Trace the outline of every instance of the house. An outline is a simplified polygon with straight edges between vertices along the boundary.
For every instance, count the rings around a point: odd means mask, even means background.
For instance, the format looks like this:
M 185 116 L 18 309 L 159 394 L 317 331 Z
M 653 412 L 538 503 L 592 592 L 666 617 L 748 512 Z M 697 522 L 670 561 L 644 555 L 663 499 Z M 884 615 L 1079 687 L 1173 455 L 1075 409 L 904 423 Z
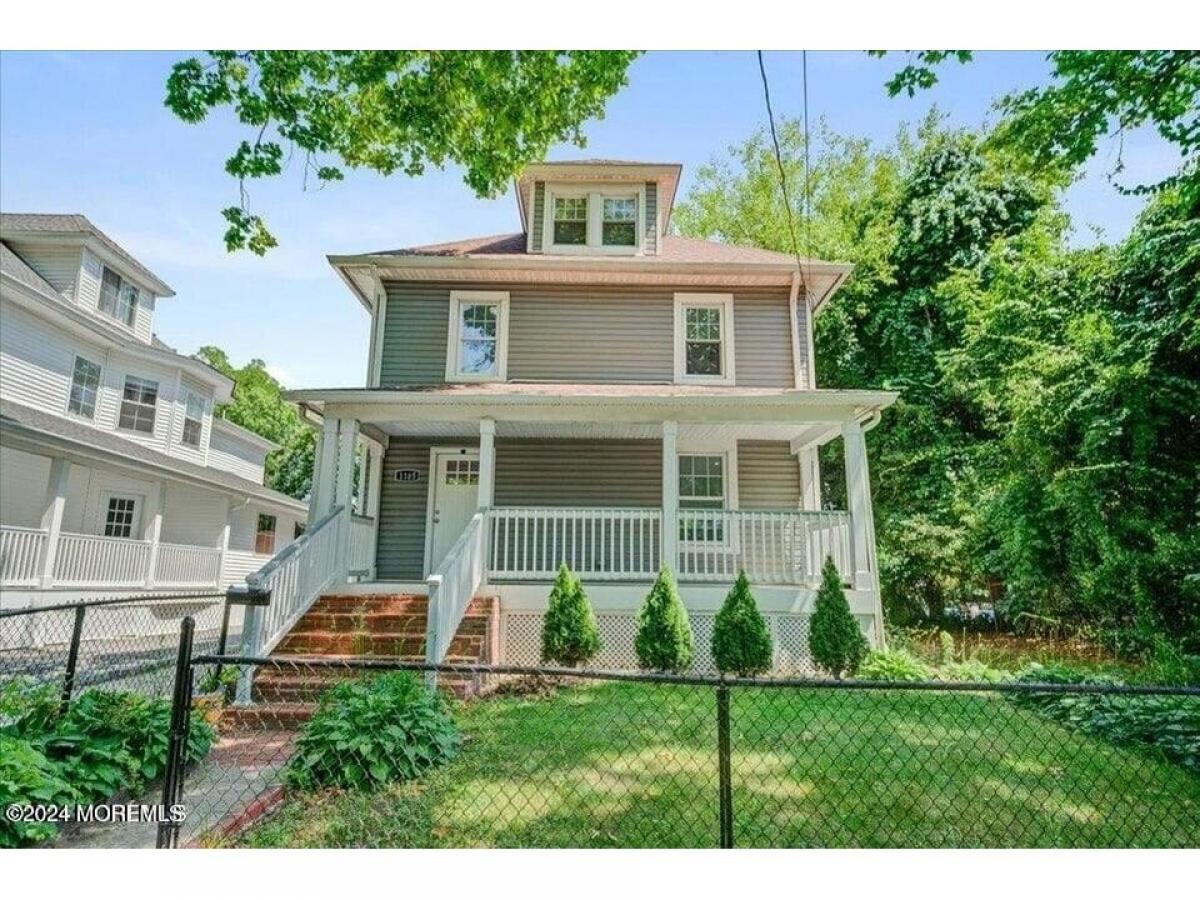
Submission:
M 599 619 L 604 646 L 600 666 L 632 666 L 636 613 L 661 564 L 674 569 L 696 633 L 699 668 L 707 668 L 712 619 L 739 570 L 744 568 L 773 631 L 780 671 L 808 668 L 807 627 L 822 562 L 832 556 L 842 574 L 854 614 L 871 641 L 880 640 L 881 616 L 865 435 L 897 396 L 891 392 L 819 389 L 813 358 L 812 321 L 850 273 L 847 265 L 675 236 L 669 228 L 681 167 L 673 164 L 596 160 L 530 165 L 515 185 L 521 232 L 328 259 L 372 320 L 367 387 L 296 391 L 288 395 L 323 425 L 306 544 L 260 584 L 276 588 L 271 609 L 255 624 L 249 650 L 302 652 L 341 645 L 304 614 L 319 594 L 322 616 L 341 608 L 382 609 L 383 599 L 353 607 L 355 595 L 401 596 L 424 607 L 428 660 L 478 658 L 463 622 L 484 607 L 486 657 L 511 664 L 537 664 L 541 621 L 555 569 L 564 561 L 582 576 Z M 822 502 L 816 449 L 835 439 L 844 447 L 848 509 L 828 509 Z M 323 577 L 298 590 L 283 571 L 318 553 L 335 562 Z M 352 518 L 352 472 L 362 472 L 363 516 Z
M 264 486 L 264 459 L 276 445 L 213 414 L 214 405 L 231 400 L 232 381 L 200 360 L 177 353 L 153 335 L 156 304 L 174 295 L 167 285 L 82 215 L 6 214 L 0 216 L 0 572 L 4 606 L 53 603 L 88 597 L 217 588 L 243 579 L 294 539 L 306 516 L 306 504 Z

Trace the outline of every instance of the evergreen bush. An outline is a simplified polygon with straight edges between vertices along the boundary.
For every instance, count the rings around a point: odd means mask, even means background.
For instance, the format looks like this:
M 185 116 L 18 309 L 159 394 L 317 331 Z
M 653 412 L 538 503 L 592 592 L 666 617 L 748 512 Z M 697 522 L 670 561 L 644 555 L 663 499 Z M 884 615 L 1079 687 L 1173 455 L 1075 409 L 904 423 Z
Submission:
M 822 570 L 822 582 L 816 598 L 815 610 L 810 623 L 809 646 L 812 659 L 821 668 L 839 679 L 844 674 L 854 674 L 865 658 L 869 647 L 849 607 L 839 572 L 831 557 L 827 557 Z
M 767 624 L 757 607 L 744 571 L 740 571 L 737 580 L 725 600 L 715 619 L 711 646 L 715 663 L 720 672 L 749 677 L 769 670 L 772 664 L 773 648 Z
M 601 648 L 597 621 L 581 582 L 566 564 L 561 563 L 549 599 L 548 608 L 543 622 L 541 659 L 543 663 L 556 663 L 566 666 L 579 666 L 594 658 Z
M 639 665 L 645 669 L 674 672 L 685 671 L 694 659 L 694 640 L 687 612 L 680 598 L 674 578 L 668 566 L 664 564 L 640 611 L 635 647 Z

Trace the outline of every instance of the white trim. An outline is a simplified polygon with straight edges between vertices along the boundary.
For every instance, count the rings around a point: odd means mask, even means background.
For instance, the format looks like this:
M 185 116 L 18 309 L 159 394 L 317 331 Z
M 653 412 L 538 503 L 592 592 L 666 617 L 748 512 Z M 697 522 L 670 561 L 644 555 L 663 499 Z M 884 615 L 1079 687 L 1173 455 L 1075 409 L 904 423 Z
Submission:
M 509 303 L 509 291 L 499 291 L 451 290 L 450 295 L 445 380 L 449 383 L 501 382 L 507 380 Z M 490 304 L 498 306 L 498 315 L 496 341 L 496 373 L 487 375 L 465 374 L 458 371 L 458 354 L 460 339 L 461 307 L 465 304 Z
M 387 294 L 381 280 L 376 276 L 377 301 L 372 314 L 372 322 L 371 345 L 368 376 L 368 386 L 376 387 L 381 386 L 382 356 L 384 345 L 384 335 L 386 324 L 387 302 Z
M 101 492 L 99 531 L 97 536 L 123 538 L 133 540 L 145 540 L 145 534 L 143 525 L 144 509 L 146 502 L 146 495 L 118 488 Z M 107 535 L 108 519 L 111 503 L 113 499 L 133 501 L 133 508 L 131 518 L 129 535 Z
M 735 385 L 735 366 L 734 299 L 732 293 L 674 293 L 674 382 L 680 384 L 701 384 L 727 386 Z M 717 308 L 721 314 L 721 374 L 716 376 L 690 375 L 686 373 L 686 336 L 685 315 L 688 308 Z
M 457 456 L 469 459 L 479 459 L 479 449 L 474 447 L 445 445 L 443 446 L 430 446 L 425 531 L 425 545 L 422 568 L 423 579 L 432 574 L 430 562 L 432 552 L 433 530 L 433 513 L 435 506 L 435 493 L 438 480 L 438 456 Z
M 793 274 L 789 297 L 789 325 L 794 387 L 799 389 L 808 385 L 802 384 L 802 371 L 800 353 L 800 342 L 798 316 L 798 294 L 801 281 L 799 270 Z
M 645 182 L 626 182 L 625 183 L 599 184 L 545 183 L 542 229 L 542 253 L 552 255 L 574 255 L 641 256 L 645 254 L 644 239 L 646 223 L 646 209 Z M 603 207 L 602 200 L 606 197 L 635 197 L 637 204 L 637 213 L 635 221 L 635 243 L 631 246 L 603 245 L 602 240 L 602 223 Z M 554 202 L 555 198 L 585 198 L 587 202 L 586 240 L 584 244 L 557 244 L 553 243 Z
M 807 348 L 807 380 L 806 389 L 811 390 L 817 390 L 817 383 L 815 365 L 814 330 L 814 323 L 817 310 L 813 303 L 812 296 L 806 288 L 805 295 L 807 308 L 805 326 L 805 336 Z

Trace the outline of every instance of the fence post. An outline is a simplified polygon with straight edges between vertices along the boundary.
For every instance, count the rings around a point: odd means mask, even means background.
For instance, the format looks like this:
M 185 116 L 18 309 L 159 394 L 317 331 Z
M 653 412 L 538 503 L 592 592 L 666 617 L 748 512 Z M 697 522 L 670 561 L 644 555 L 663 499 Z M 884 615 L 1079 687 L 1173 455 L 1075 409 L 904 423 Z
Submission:
M 164 774 L 162 798 L 163 821 L 159 821 L 156 848 L 165 849 L 177 846 L 179 823 L 170 820 L 170 808 L 177 803 L 182 795 L 183 772 L 186 761 L 186 745 L 189 726 L 192 685 L 191 659 L 194 633 L 194 621 L 191 616 L 183 618 L 176 664 L 166 767 Z
M 729 690 L 727 684 L 721 683 L 716 687 L 717 713 L 718 752 L 720 849 L 731 849 L 734 845 L 731 773 Z
M 73 630 L 65 671 L 60 702 L 60 714 L 65 714 L 72 698 L 76 673 L 79 652 L 86 609 L 86 605 L 80 604 L 75 607 Z
M 242 656 L 257 656 L 261 649 L 260 645 L 263 614 L 263 606 L 246 606 L 243 621 Z M 236 690 L 236 704 L 247 705 L 251 703 L 251 692 L 255 667 L 250 665 L 242 665 Z

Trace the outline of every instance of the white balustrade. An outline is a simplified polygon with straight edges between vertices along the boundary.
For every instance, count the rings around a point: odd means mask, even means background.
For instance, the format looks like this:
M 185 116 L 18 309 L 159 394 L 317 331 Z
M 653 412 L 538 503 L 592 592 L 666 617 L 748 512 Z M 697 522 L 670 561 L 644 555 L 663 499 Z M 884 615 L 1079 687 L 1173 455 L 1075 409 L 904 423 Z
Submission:
M 376 539 L 375 528 L 375 519 L 368 517 L 352 515 L 350 521 L 350 536 L 348 568 L 351 575 L 362 576 L 368 575 L 374 567 L 375 543 Z
M 659 509 L 522 507 L 502 507 L 491 510 L 490 577 L 497 579 L 535 579 L 552 578 L 561 563 L 566 562 L 575 572 L 595 580 L 609 579 L 614 580 L 654 577 L 659 570 L 662 514 Z
M 216 587 L 221 573 L 221 550 L 217 548 L 167 543 L 160 543 L 155 568 L 154 587 Z
M 150 541 L 61 532 L 54 567 L 54 583 L 59 586 L 99 586 L 132 587 L 145 585 L 151 546 Z
M 40 571 L 39 565 L 45 550 L 48 534 L 47 530 L 5 526 L 0 529 L 0 584 L 16 587 L 23 586 L 34 586 L 38 583 Z

